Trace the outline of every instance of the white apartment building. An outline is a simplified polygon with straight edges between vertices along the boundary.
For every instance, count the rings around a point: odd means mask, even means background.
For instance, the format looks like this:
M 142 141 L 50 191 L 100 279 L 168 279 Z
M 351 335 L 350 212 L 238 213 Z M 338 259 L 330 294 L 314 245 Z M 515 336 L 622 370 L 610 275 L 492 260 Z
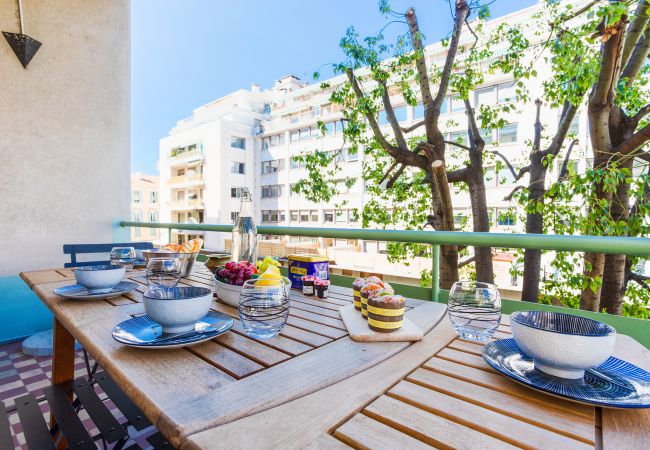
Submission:
M 362 175 L 364 155 L 362 150 L 356 155 L 344 148 L 340 158 L 342 170 L 338 175 L 341 195 L 326 204 L 315 204 L 292 192 L 291 186 L 308 174 L 292 157 L 308 150 L 337 151 L 343 147 L 339 106 L 329 103 L 331 88 L 324 92 L 318 83 L 310 85 L 289 74 L 275 82 L 273 88 L 262 90 L 255 84 L 248 90 L 240 90 L 196 109 L 190 118 L 180 121 L 160 143 L 160 160 L 162 220 L 175 222 L 200 221 L 211 223 L 230 223 L 237 215 L 239 189 L 246 187 L 253 193 L 258 224 L 318 227 L 360 227 L 351 214 L 352 209 L 361 209 L 367 196 Z M 526 143 L 534 138 L 535 105 L 529 104 L 510 114 L 505 127 L 485 133 L 486 149 L 497 149 L 517 165 L 525 165 L 530 148 Z M 515 203 L 503 200 L 515 186 L 512 175 L 505 169 L 496 174 L 495 166 L 487 163 L 486 188 L 493 231 L 509 231 L 522 228 L 508 212 Z M 510 103 L 515 96 L 511 78 L 505 75 L 488 75 L 484 84 L 476 89 L 470 99 L 476 110 L 482 104 Z M 441 123 L 456 123 L 447 127 L 449 141 L 468 135 L 464 103 L 457 97 L 450 94 L 445 101 Z M 338 249 L 355 249 L 375 255 L 366 262 L 350 264 L 361 270 L 371 271 L 380 262 L 385 243 L 336 240 L 326 243 Z M 572 154 L 572 163 L 584 168 L 589 156 L 586 113 L 582 111 L 572 125 L 571 132 L 581 140 Z M 423 105 L 408 106 L 398 94 L 393 100 L 396 115 L 404 128 L 423 118 Z M 456 191 L 453 200 L 459 226 L 470 216 L 470 202 L 468 194 Z M 559 111 L 544 105 L 541 116 L 545 136 L 554 133 L 559 119 Z M 533 6 L 489 22 L 488 28 L 506 21 L 527 21 L 539 6 Z M 429 65 L 442 66 L 446 49 L 438 42 L 425 48 Z M 426 260 L 409 268 L 395 267 L 391 268 L 418 277 L 421 269 L 430 267 L 430 261 Z M 206 236 L 206 248 L 223 249 L 223 233 Z M 542 94 L 542 82 L 533 80 L 528 87 L 532 99 Z M 501 274 L 501 285 L 516 285 L 518 280 L 510 280 L 506 263 Z M 390 127 L 381 111 L 378 119 L 388 135 Z M 323 137 L 316 126 L 319 120 L 325 123 L 328 133 Z M 358 181 L 349 189 L 344 186 L 345 178 L 354 178 Z M 343 81 L 342 76 L 328 80 L 332 88 Z M 561 161 L 550 171 L 551 178 L 558 173 Z M 545 70 L 541 57 L 536 69 L 540 74 Z M 343 198 L 348 202 L 343 209 L 336 208 Z M 288 238 L 288 242 L 298 242 L 299 238 Z M 464 37 L 468 41 L 471 37 L 468 32 Z

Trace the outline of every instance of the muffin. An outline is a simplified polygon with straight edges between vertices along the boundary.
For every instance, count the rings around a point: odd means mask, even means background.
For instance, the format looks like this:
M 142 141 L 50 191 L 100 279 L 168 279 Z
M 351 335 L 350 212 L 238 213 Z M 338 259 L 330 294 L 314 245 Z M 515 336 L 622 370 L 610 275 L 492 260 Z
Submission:
M 369 297 L 371 293 L 380 291 L 384 289 L 383 283 L 379 284 L 380 283 L 368 283 L 360 290 L 361 310 L 362 316 L 367 319 L 367 302 Z
M 361 307 L 360 292 L 361 288 L 366 284 L 366 278 L 362 277 L 355 279 L 352 285 L 353 293 L 353 298 L 355 309 L 361 311 Z
M 405 300 L 403 296 L 391 294 L 389 295 L 376 295 L 369 298 L 367 302 L 368 324 L 371 330 L 383 333 L 388 333 L 393 332 L 402 327 L 405 307 Z

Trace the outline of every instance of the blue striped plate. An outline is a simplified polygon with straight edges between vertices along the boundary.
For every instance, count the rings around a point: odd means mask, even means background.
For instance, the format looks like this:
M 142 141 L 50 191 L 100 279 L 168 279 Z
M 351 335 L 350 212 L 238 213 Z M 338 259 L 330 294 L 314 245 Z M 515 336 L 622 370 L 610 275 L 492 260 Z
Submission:
M 574 380 L 555 377 L 534 369 L 533 360 L 524 354 L 518 347 L 513 339 L 501 339 L 485 345 L 483 352 L 483 357 L 490 366 L 510 379 L 537 390 L 573 401 L 610 408 L 650 408 L 650 373 L 636 366 L 612 356 L 599 367 L 585 371 L 584 379 Z
M 226 332 L 233 326 L 234 322 L 232 318 L 222 313 L 210 310 L 207 315 L 197 321 L 194 330 L 172 334 L 163 333 L 161 325 L 155 322 L 145 314 L 133 317 L 120 323 L 112 329 L 112 336 L 116 341 L 131 347 L 163 349 L 190 346 L 211 339 Z

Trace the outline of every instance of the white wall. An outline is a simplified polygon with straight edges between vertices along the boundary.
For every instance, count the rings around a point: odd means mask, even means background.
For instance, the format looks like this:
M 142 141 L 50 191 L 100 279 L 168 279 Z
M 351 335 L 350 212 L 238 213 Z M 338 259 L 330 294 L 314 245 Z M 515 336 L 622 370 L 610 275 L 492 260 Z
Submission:
M 112 242 L 111 220 L 129 217 L 130 129 L 130 4 L 128 0 L 40 0 L 23 2 L 25 32 L 43 44 L 27 69 L 23 69 L 4 37 L 0 38 L 0 191 L 1 198 L 0 233 L 0 275 L 13 275 L 21 271 L 63 266 L 63 243 L 89 243 Z M 19 32 L 15 0 L 0 0 L 0 30 Z

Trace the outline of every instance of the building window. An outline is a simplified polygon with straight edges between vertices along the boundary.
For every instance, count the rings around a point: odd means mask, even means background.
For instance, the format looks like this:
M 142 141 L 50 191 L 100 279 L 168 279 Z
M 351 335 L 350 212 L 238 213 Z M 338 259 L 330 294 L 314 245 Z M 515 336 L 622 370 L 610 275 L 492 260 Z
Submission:
M 327 223 L 334 223 L 334 211 L 332 210 L 325 210 L 324 213 L 324 222 Z
M 300 161 L 299 161 L 292 157 L 290 160 L 290 168 L 293 169 L 299 169 L 303 167 L 303 163 Z
M 238 211 L 235 211 L 231 212 L 231 222 L 234 223 L 237 219 L 239 217 L 239 213 Z
M 482 128 L 479 131 L 480 135 L 484 141 L 486 146 L 492 145 L 493 143 L 493 136 L 492 129 L 488 129 Z
M 231 198 L 240 198 L 243 192 L 247 190 L 247 188 L 243 187 L 232 187 L 231 190 Z
M 497 130 L 498 138 L 498 144 L 508 144 L 517 142 L 517 124 L 515 123 L 513 124 L 507 124 L 502 128 Z
M 498 226 L 511 226 L 515 225 L 516 221 L 514 212 L 507 210 L 499 210 L 497 216 L 497 222 Z
M 514 185 L 516 181 L 514 176 L 510 169 L 506 166 L 502 166 L 499 170 L 498 175 L 498 186 L 510 186 Z
M 262 222 L 266 223 L 270 223 L 285 222 L 285 215 L 284 211 L 274 210 L 262 210 Z
M 328 122 L 324 124 L 325 130 L 325 134 L 328 135 L 332 136 L 336 134 L 336 129 L 335 122 Z
M 469 144 L 469 140 L 468 133 L 465 131 L 458 131 L 450 133 L 450 138 L 448 139 L 452 142 L 458 143 L 462 145 L 468 146 Z
M 516 101 L 516 89 L 513 81 L 509 83 L 502 83 L 497 86 L 498 96 L 498 103 L 508 103 Z
M 155 204 L 158 203 L 158 192 L 154 191 L 153 190 L 150 194 L 150 197 L 151 203 Z
M 245 163 L 237 162 L 232 162 L 231 172 L 235 174 L 245 174 Z
M 261 163 L 261 175 L 267 174 L 276 173 L 284 169 L 284 159 L 280 159 L 278 160 L 265 161 Z
M 451 105 L 451 112 L 460 112 L 465 111 L 465 106 L 464 101 L 460 96 L 456 95 L 455 94 L 452 98 Z
M 282 196 L 282 185 L 266 185 L 268 186 L 263 186 L 261 187 L 262 195 L 261 193 L 261 198 L 265 199 L 266 198 L 276 198 Z
M 450 96 L 446 96 L 443 101 L 442 105 L 441 106 L 441 114 L 446 114 L 450 112 L 449 110 L 450 102 Z
M 485 168 L 484 177 L 484 182 L 486 187 L 495 187 L 497 184 L 496 169 L 493 167 L 487 167 L 489 168 Z
M 413 114 L 413 118 L 416 119 L 420 119 L 424 117 L 424 108 L 423 103 L 419 103 L 414 107 Z
M 493 86 L 475 90 L 475 106 L 477 111 L 480 111 L 480 106 L 484 104 L 487 105 L 493 105 L 495 102 L 495 87 Z
M 231 147 L 235 148 L 244 149 L 245 149 L 245 138 L 237 137 L 233 136 L 232 138 L 231 136 Z
M 137 190 L 136 191 L 132 191 L 132 202 L 135 203 L 140 203 L 141 201 L 141 191 Z

